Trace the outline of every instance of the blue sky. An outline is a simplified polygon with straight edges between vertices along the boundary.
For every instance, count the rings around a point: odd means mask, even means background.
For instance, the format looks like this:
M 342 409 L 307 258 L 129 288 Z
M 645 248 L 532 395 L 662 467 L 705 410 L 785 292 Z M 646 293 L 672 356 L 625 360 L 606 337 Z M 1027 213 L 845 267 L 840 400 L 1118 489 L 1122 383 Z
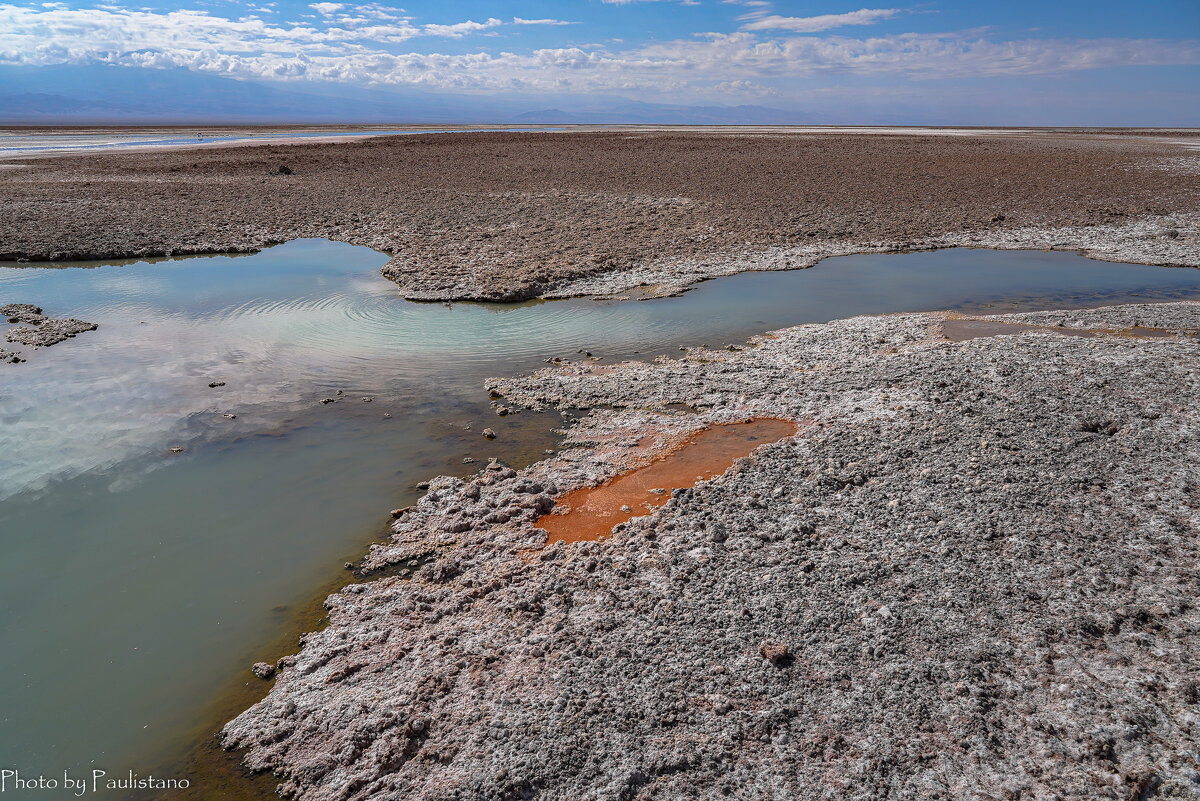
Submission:
M 726 105 L 747 104 L 810 110 L 848 122 L 895 108 L 923 109 L 932 122 L 974 121 L 990 108 L 1023 124 L 1041 112 L 1048 122 L 1100 122 L 1105 114 L 1127 124 L 1170 122 L 1200 106 L 1200 0 L 1161 0 L 1157 2 L 924 2 L 910 5 L 766 0 L 581 0 L 574 2 L 471 0 L 460 2 L 299 2 L 292 0 L 182 0 L 165 3 L 0 0 L 0 65 L 115 64 L 151 69 L 179 67 L 211 75 L 269 82 L 317 82 L 462 94 L 576 97 L 618 96 L 647 102 Z

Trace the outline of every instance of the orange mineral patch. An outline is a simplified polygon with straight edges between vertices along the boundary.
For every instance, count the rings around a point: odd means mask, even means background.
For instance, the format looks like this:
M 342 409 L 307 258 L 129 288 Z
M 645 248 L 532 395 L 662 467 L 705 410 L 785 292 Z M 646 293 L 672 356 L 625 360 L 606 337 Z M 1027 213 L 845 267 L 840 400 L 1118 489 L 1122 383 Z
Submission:
M 649 514 L 666 503 L 674 489 L 690 487 L 701 481 L 724 473 L 736 459 L 747 456 L 759 445 L 780 440 L 796 433 L 799 427 L 794 421 L 760 417 L 749 422 L 717 425 L 697 433 L 677 448 L 645 466 L 619 476 L 598 487 L 575 490 L 559 499 L 555 511 L 540 518 L 535 525 L 549 532 L 548 543 L 563 540 L 569 543 L 596 539 L 610 533 L 613 527 L 634 517 Z
M 1165 338 L 1175 336 L 1179 331 L 1138 326 L 1121 329 L 1080 329 L 989 320 L 965 319 L 951 318 L 943 322 L 943 336 L 950 341 L 959 342 L 977 338 L 1016 334 L 1027 331 L 1037 331 L 1059 335 L 1091 338 L 1100 335 L 1112 335 L 1137 338 Z

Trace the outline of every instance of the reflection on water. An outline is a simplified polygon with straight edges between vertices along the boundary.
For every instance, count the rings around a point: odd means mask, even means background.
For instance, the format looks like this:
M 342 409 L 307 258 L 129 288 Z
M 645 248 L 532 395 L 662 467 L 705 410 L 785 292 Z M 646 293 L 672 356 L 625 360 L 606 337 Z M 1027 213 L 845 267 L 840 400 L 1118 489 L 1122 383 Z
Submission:
M 484 377 L 535 370 L 548 357 L 579 358 L 580 348 L 608 359 L 672 354 L 682 344 L 719 346 L 771 328 L 861 314 L 937 308 L 985 309 L 1044 308 L 1200 296 L 1200 272 L 1092 262 L 1064 253 L 964 251 L 838 258 L 806 271 L 741 275 L 709 282 L 678 298 L 622 303 L 584 299 L 515 305 L 408 303 L 376 272 L 386 257 L 365 249 L 321 241 L 299 241 L 250 256 L 197 258 L 81 269 L 0 267 L 0 302 L 35 302 L 49 314 L 96 321 L 100 329 L 46 350 L 25 349 L 28 363 L 0 366 L 0 676 L 0 755 L 24 771 L 73 769 L 148 770 L 180 751 L 214 692 L 264 652 L 287 609 L 303 603 L 386 524 L 386 511 L 414 500 L 414 483 L 439 473 L 466 472 L 491 455 L 526 463 L 554 444 L 554 414 L 495 416 L 480 388 Z M 493 442 L 479 436 L 485 426 L 500 433 Z

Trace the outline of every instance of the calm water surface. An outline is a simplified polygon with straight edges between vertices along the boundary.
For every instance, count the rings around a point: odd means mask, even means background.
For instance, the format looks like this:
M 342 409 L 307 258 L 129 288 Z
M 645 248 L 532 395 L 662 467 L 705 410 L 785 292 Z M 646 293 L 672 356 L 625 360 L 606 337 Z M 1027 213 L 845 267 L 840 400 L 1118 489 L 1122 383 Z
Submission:
M 221 143 L 303 139 L 327 137 L 358 137 L 439 133 L 504 132 L 523 133 L 564 130 L 551 127 L 525 128 L 431 128 L 320 130 L 313 131 L 271 130 L 240 131 L 236 129 L 215 132 L 211 130 L 169 132 L 162 130 L 150 133 L 121 129 L 103 131 L 73 132 L 61 130 L 52 133 L 0 132 L 0 159 L 39 155 L 79 152 L 116 150 L 137 147 L 191 147 Z
M 1149 299 L 1200 298 L 1200 271 L 1110 264 L 1061 253 L 950 250 L 931 253 L 836 258 L 801 272 L 747 274 L 708 282 L 678 298 L 625 303 L 584 299 L 515 305 L 408 303 L 376 272 L 387 257 L 366 249 L 309 239 L 254 254 L 70 268 L 0 266 L 0 303 L 33 302 L 52 314 L 100 322 L 100 329 L 46 350 L 25 349 L 28 363 L 0 366 L 0 765 L 32 773 L 91 769 L 150 771 L 186 749 L 208 701 L 264 652 L 292 608 L 304 603 L 384 527 L 387 509 L 415 499 L 414 483 L 439 473 L 471 471 L 462 459 L 493 456 L 524 464 L 555 445 L 555 414 L 493 415 L 480 385 L 484 377 L 535 370 L 550 356 L 573 357 L 581 347 L 607 359 L 675 354 L 680 344 L 720 346 L 769 329 L 860 314 L 946 308 L 989 310 L 1081 306 Z M 500 433 L 493 443 L 478 434 L 486 425 Z

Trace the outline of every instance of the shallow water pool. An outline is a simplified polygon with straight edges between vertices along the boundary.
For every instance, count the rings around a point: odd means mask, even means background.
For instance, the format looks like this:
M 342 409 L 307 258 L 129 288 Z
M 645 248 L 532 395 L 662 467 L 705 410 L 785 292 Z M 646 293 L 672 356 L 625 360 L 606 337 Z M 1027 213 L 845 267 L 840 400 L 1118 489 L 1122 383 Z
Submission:
M 42 155 L 115 150 L 144 147 L 163 148 L 193 148 L 215 144 L 267 142 L 327 138 L 356 138 L 391 135 L 409 135 L 443 133 L 470 133 L 497 132 L 528 133 L 563 130 L 555 127 L 523 128 L 426 128 L 324 129 L 299 131 L 287 129 L 203 129 L 195 131 L 161 129 L 148 133 L 132 129 L 98 130 L 77 132 L 62 130 L 50 132 L 0 131 L 0 160 Z
M 416 498 L 415 483 L 440 473 L 474 471 L 489 455 L 524 464 L 555 445 L 556 413 L 495 416 L 481 387 L 484 377 L 536 370 L 549 357 L 577 358 L 583 348 L 607 360 L 677 353 L 679 345 L 720 346 L 769 329 L 860 314 L 930 309 L 999 310 L 1088 306 L 1142 300 L 1200 298 L 1200 271 L 1102 263 L 1063 253 L 958 250 L 834 258 L 806 271 L 741 275 L 707 282 L 680 297 L 640 302 L 573 300 L 514 305 L 409 303 L 377 272 L 387 257 L 363 248 L 309 239 L 254 254 L 80 267 L 0 266 L 0 303 L 35 303 L 51 314 L 99 322 L 101 328 L 45 350 L 24 349 L 28 363 L 0 366 L 0 671 L 0 756 L 26 773 L 101 769 L 145 772 L 172 761 L 194 740 L 208 702 L 253 661 L 278 657 L 267 648 L 288 617 L 385 528 L 388 510 Z M 479 435 L 485 426 L 499 432 L 494 442 Z

